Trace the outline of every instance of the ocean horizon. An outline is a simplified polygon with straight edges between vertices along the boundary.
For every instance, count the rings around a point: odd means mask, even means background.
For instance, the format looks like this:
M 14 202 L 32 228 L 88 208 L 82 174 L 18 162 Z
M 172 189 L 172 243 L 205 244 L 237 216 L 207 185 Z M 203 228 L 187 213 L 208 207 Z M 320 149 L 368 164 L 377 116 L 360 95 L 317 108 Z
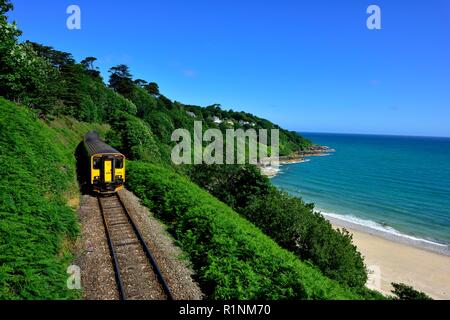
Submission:
M 351 135 L 358 136 L 373 136 L 384 137 L 415 138 L 429 138 L 446 139 L 450 139 L 450 136 L 427 135 L 419 135 L 397 134 L 392 134 L 370 133 L 349 133 L 351 132 L 346 133 L 338 132 L 312 132 L 306 131 L 308 132 L 296 132 L 299 134 L 304 137 L 308 137 L 309 136 L 311 137 L 319 135 L 342 135 L 353 136 Z
M 315 204 L 315 209 L 332 221 L 339 221 L 339 224 L 376 234 L 449 255 L 450 233 L 450 137 L 430 137 L 340 133 L 300 133 L 317 144 L 327 146 L 335 151 L 324 156 L 308 157 L 305 162 L 282 165 L 279 174 L 271 179 L 273 184 L 293 195 L 301 197 L 306 202 Z

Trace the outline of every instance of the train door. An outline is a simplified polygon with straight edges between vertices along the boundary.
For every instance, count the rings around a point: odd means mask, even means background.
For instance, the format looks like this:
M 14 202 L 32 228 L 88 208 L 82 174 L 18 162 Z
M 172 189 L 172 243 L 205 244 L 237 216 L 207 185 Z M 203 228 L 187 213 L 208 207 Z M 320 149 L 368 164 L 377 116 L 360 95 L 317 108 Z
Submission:
M 105 159 L 104 164 L 104 182 L 108 183 L 113 181 L 112 174 L 112 159 Z

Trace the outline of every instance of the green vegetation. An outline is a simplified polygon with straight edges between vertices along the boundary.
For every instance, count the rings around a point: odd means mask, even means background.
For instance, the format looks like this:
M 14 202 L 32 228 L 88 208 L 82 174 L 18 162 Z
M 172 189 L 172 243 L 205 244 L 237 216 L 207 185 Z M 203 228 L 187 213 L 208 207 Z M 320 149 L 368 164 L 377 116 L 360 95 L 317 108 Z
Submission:
M 79 233 L 75 210 L 79 201 L 79 191 L 76 179 L 74 150 L 86 131 L 95 130 L 103 134 L 109 130 L 109 126 L 87 124 L 68 118 L 60 118 L 47 124 L 39 121 L 35 114 L 0 97 L 0 165 L 3 171 L 0 180 L 0 299 L 69 299 L 79 297 L 79 293 L 67 290 L 66 285 L 67 275 L 66 268 L 72 262 L 71 244 Z
M 81 121 L 113 123 L 119 110 L 133 116 L 137 115 L 149 125 L 150 131 L 156 134 L 161 142 L 158 146 L 162 159 L 168 163 L 170 154 L 167 149 L 167 145 L 171 145 L 170 137 L 175 128 L 193 129 L 194 120 L 202 120 L 204 129 L 218 128 L 223 131 L 228 128 L 257 129 L 280 129 L 280 155 L 288 155 L 311 146 L 311 143 L 294 132 L 289 132 L 266 120 L 244 112 L 226 111 L 215 105 L 204 108 L 197 106 L 188 106 L 178 102 L 173 102 L 162 94 L 157 84 L 140 79 L 134 81 L 127 65 L 114 66 L 110 70 L 109 88 L 105 86 L 99 72 L 95 67 L 96 57 L 88 57 L 77 63 L 70 53 L 62 52 L 41 44 L 30 42 L 19 43 L 18 37 L 21 33 L 14 24 L 8 24 L 5 15 L 12 7 L 8 1 L 0 0 L 0 95 L 10 100 L 26 105 L 35 110 L 43 118 L 51 118 L 64 115 L 73 117 Z M 142 150 L 134 151 L 128 150 L 130 158 L 149 157 Z M 214 119 L 220 119 L 221 123 L 216 123 Z M 152 140 L 146 136 L 145 140 Z
M 344 299 L 381 298 L 363 287 L 367 277 L 363 262 L 348 233 L 334 230 L 324 218 L 313 212 L 313 206 L 276 190 L 255 166 L 174 166 L 169 159 L 172 147 L 171 134 L 177 128 L 193 129 L 195 121 L 203 121 L 203 131 L 209 128 L 280 129 L 280 154 L 287 155 L 309 148 L 312 143 L 295 133 L 284 130 L 269 121 L 244 112 L 224 111 L 218 104 L 204 108 L 171 101 L 161 93 L 157 83 L 134 79 L 127 65 L 121 65 L 110 68 L 109 88 L 105 85 L 95 65 L 96 57 L 88 57 L 77 63 L 70 54 L 33 42 L 18 43 L 20 31 L 6 20 L 5 15 L 11 8 L 8 1 L 0 0 L 0 95 L 23 106 L 1 99 L 0 164 L 5 171 L 1 178 L 0 195 L 0 298 L 14 299 L 27 298 L 72 298 L 73 294 L 65 289 L 65 268 L 70 260 L 70 251 L 67 245 L 77 234 L 76 215 L 65 203 L 77 193 L 74 152 L 83 134 L 94 128 L 130 159 L 140 161 L 129 165 L 128 186 L 166 223 L 192 263 L 204 291 L 210 298 L 277 299 Z
M 239 129 L 240 128 L 245 130 L 249 129 L 253 129 L 257 131 L 260 129 L 280 129 L 280 135 L 279 140 L 280 148 L 280 156 L 290 155 L 298 151 L 304 150 L 312 146 L 312 143 L 308 140 L 302 137 L 295 132 L 289 131 L 282 128 L 265 119 L 263 119 L 249 113 L 243 112 L 236 112 L 232 110 L 223 110 L 220 105 L 214 105 L 204 108 L 190 105 L 192 106 L 185 106 L 186 111 L 195 114 L 195 120 L 203 120 L 205 128 L 220 128 L 224 133 L 226 129 L 231 128 Z M 268 140 L 268 145 L 271 145 L 270 134 Z M 214 120 L 218 120 L 219 124 L 214 122 Z
M 75 297 L 65 288 L 67 276 L 66 268 L 72 256 L 67 245 L 69 241 L 74 240 L 78 230 L 74 211 L 66 204 L 68 199 L 63 196 L 73 188 L 75 170 L 70 149 L 66 149 L 63 144 L 55 143 L 59 137 L 45 125 L 40 123 L 32 113 L 25 109 L 0 98 L 0 165 L 3 173 L 0 178 L 0 299 L 59 299 Z
M 303 260 L 308 260 L 318 267 L 327 276 L 351 287 L 363 288 L 367 280 L 367 275 L 362 257 L 353 244 L 351 235 L 346 230 L 338 231 L 334 230 L 329 222 L 322 215 L 315 213 L 313 204 L 305 204 L 301 199 L 289 195 L 273 187 L 268 178 L 262 176 L 254 166 L 240 166 L 220 165 L 204 166 L 192 166 L 189 171 L 191 179 L 216 197 L 230 206 L 256 225 L 264 232 L 275 240 L 278 244 L 294 253 Z
M 169 226 L 169 230 L 192 262 L 199 282 L 205 294 L 211 299 L 357 299 L 362 297 L 340 284 L 325 277 L 314 267 L 297 259 L 294 255 L 282 249 L 252 224 L 231 209 L 185 178 L 168 169 L 164 169 L 159 166 L 133 161 L 128 168 L 128 187 L 140 197 L 141 201 Z
M 391 292 L 396 296 L 395 300 L 431 300 L 433 299 L 424 293 L 416 290 L 412 287 L 401 283 L 392 283 L 392 285 L 395 289 Z
M 114 115 L 111 121 L 113 131 L 110 131 L 107 135 L 110 144 L 119 149 L 131 159 L 139 159 L 151 162 L 161 162 L 161 157 L 158 150 L 158 146 L 149 126 L 145 122 L 138 118 L 123 112 L 119 112 Z

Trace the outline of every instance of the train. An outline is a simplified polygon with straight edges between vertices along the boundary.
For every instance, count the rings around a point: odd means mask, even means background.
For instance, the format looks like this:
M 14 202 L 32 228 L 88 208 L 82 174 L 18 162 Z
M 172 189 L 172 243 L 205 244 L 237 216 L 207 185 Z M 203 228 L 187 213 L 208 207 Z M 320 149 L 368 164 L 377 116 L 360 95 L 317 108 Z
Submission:
M 84 137 L 84 165 L 86 170 L 82 170 L 86 176 L 85 181 L 92 192 L 100 194 L 112 194 L 122 189 L 124 185 L 126 176 L 126 157 L 117 150 L 104 142 L 96 131 L 89 131 Z

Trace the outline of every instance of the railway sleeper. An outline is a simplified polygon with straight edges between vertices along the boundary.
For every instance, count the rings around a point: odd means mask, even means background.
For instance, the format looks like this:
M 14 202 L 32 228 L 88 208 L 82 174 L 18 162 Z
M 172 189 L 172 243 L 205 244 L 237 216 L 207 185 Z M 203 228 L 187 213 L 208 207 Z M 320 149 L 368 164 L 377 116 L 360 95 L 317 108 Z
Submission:
M 126 246 L 139 245 L 140 247 L 140 242 L 137 240 L 129 239 L 131 240 L 124 240 L 119 242 L 119 241 L 113 245 L 117 246 L 115 247 L 121 247 Z

